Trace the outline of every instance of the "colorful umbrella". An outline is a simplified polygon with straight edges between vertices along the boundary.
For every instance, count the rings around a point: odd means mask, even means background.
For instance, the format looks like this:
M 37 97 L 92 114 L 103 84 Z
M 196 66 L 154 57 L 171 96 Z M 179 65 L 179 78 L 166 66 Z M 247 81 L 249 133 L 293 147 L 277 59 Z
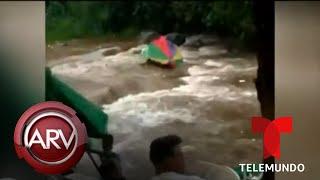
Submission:
M 161 36 L 157 39 L 156 39 L 146 46 L 142 51 L 142 55 L 146 58 L 157 63 L 159 63 L 163 65 L 176 65 L 181 63 L 183 59 L 180 51 L 177 45 L 173 44 L 171 41 L 167 40 L 165 36 Z

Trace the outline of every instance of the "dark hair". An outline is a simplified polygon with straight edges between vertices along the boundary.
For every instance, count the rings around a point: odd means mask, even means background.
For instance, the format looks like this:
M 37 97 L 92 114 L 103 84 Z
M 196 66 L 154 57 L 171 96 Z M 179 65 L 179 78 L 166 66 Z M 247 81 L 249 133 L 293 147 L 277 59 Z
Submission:
M 174 152 L 175 147 L 181 143 L 182 141 L 182 140 L 179 136 L 175 135 L 168 135 L 166 136 L 160 137 L 152 141 L 151 145 L 150 146 L 150 150 L 149 157 L 151 161 L 154 165 L 156 165 L 163 162 L 166 158 L 174 156 L 175 150 Z

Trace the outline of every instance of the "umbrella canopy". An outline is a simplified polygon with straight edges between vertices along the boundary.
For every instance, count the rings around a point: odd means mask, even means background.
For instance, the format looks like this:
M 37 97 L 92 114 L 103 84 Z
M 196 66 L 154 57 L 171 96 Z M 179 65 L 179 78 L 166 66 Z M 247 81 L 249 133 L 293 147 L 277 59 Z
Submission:
M 157 63 L 159 63 L 163 65 L 176 65 L 181 63 L 183 59 L 180 51 L 178 47 L 170 41 L 164 36 L 161 36 L 157 39 L 156 39 L 146 46 L 142 51 L 142 55 L 146 58 Z
M 52 100 L 55 101 L 59 101 L 68 106 L 69 106 L 75 110 L 79 119 L 85 123 L 88 134 L 91 137 L 101 137 L 107 134 L 106 125 L 107 125 L 108 117 L 100 108 L 88 100 L 69 86 L 63 82 L 58 79 L 57 77 L 53 76 L 49 68 L 46 68 L 46 88 L 45 86 L 46 100 L 48 101 Z

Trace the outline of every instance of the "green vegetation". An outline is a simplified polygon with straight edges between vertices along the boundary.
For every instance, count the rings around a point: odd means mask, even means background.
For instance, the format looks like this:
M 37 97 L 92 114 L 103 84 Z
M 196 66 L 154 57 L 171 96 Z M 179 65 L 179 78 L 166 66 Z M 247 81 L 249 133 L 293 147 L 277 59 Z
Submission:
M 224 36 L 232 37 L 246 43 L 250 43 L 253 39 L 255 35 L 255 31 L 253 23 L 252 7 L 252 3 L 248 1 L 188 1 L 141 1 L 135 2 L 113 1 L 106 2 L 92 1 L 69 2 L 61 1 L 48 1 L 46 4 L 46 23 L 47 41 L 64 40 L 75 38 L 98 36 L 115 36 L 121 38 L 131 37 L 143 30 L 154 30 L 163 33 L 173 32 L 192 33 L 217 33 Z

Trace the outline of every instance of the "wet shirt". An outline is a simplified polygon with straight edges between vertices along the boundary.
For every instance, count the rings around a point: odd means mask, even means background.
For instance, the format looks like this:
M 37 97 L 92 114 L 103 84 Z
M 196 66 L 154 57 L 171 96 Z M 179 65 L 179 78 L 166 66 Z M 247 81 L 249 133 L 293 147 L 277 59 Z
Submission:
M 163 173 L 153 177 L 151 180 L 205 180 L 201 178 L 196 176 L 191 176 L 180 174 L 173 172 L 169 172 L 167 173 Z

